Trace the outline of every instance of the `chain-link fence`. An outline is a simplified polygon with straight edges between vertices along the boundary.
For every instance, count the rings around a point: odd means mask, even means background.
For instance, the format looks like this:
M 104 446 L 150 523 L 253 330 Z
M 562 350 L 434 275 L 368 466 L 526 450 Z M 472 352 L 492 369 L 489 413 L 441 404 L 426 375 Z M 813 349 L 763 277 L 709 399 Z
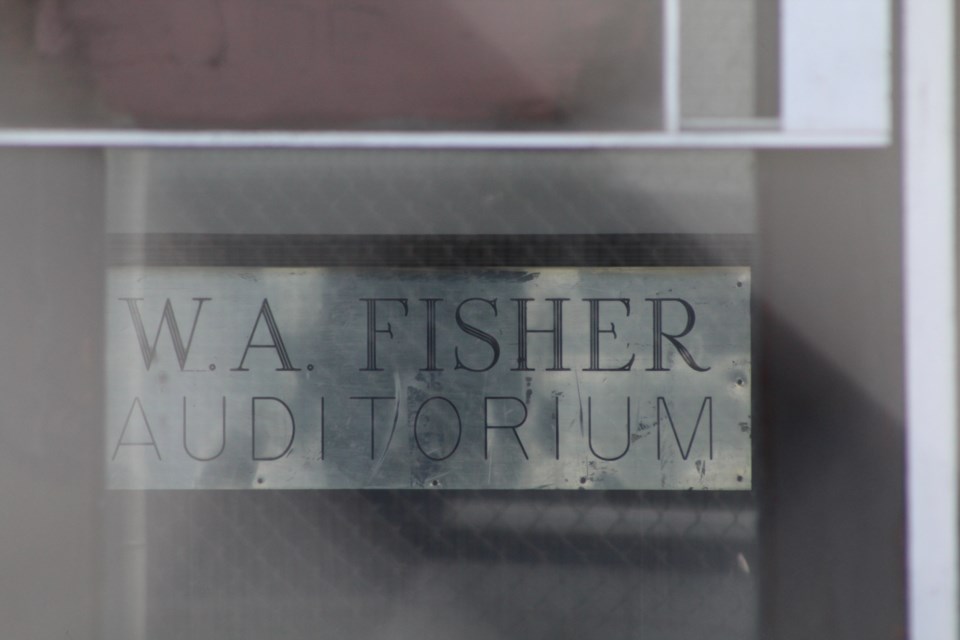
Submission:
M 127 491 L 110 495 L 110 599 L 106 620 L 120 638 L 132 627 L 145 638 L 681 638 L 746 639 L 757 635 L 757 518 L 753 494 L 745 491 L 250 491 Z M 581 264 L 749 264 L 753 210 L 752 155 L 744 152 L 647 154 L 381 153 L 190 152 L 112 152 L 108 193 L 108 221 L 114 262 L 126 264 L 361 265 L 443 266 Z
M 132 585 L 115 575 L 110 602 L 116 607 L 144 607 L 146 638 L 684 638 L 701 637 L 742 639 L 754 637 L 756 621 L 756 517 L 750 493 L 726 493 L 470 491 L 213 491 L 125 494 L 124 500 L 142 499 L 144 572 L 130 575 L 128 566 L 110 565 L 141 585 Z M 111 528 L 119 545 L 135 543 L 121 507 Z M 128 602 L 136 592 L 145 595 L 145 603 Z

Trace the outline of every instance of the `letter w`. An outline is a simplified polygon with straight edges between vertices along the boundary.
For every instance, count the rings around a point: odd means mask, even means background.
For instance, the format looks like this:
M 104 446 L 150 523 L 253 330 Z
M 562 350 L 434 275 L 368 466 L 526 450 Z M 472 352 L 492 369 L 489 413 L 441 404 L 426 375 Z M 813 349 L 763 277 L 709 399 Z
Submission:
M 184 370 L 203 303 L 212 298 L 193 298 L 198 304 L 186 345 L 184 345 L 174 313 L 170 299 L 166 300 L 161 318 L 152 344 L 149 343 L 139 308 L 137 303 L 143 298 L 118 298 L 127 303 L 133 323 L 146 368 L 148 372 L 156 356 L 157 344 L 165 322 L 167 326 L 174 346 L 180 370 Z

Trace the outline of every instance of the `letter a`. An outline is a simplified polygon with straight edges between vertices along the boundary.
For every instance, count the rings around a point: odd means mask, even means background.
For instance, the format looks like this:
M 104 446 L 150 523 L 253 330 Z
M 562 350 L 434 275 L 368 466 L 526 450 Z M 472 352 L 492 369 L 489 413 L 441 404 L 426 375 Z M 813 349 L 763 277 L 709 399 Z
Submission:
M 282 366 L 276 371 L 301 371 L 293 366 L 288 352 L 267 299 L 265 298 L 262 303 L 259 313 L 252 330 L 240 363 L 237 368 L 232 369 L 232 371 L 249 371 L 243 365 L 250 348 L 269 348 L 275 350 Z M 253 344 L 253 340 L 261 319 L 263 319 L 269 331 L 271 343 L 267 344 Z
M 162 460 L 158 447 L 141 403 L 137 396 L 133 402 L 125 420 L 123 428 L 118 439 L 112 456 L 111 461 L 115 459 L 121 446 L 152 446 L 159 460 Z M 149 437 L 149 441 L 143 441 L 125 442 L 124 438 L 130 425 L 131 418 L 136 408 L 139 408 L 141 417 L 146 430 L 146 433 Z

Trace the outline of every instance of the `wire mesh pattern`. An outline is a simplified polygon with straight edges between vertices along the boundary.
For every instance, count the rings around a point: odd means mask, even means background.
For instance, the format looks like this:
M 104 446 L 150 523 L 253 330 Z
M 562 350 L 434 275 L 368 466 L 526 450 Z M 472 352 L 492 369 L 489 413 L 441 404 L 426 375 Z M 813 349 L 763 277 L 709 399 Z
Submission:
M 142 495 L 146 513 L 144 582 L 146 599 L 144 633 L 146 638 L 686 638 L 702 636 L 740 639 L 754 637 L 756 581 L 749 568 L 756 554 L 756 523 L 749 493 L 726 493 L 382 491 L 237 492 L 149 492 Z M 128 606 L 131 589 L 109 598 L 113 606 Z
M 753 233 L 755 208 L 754 155 L 743 151 L 671 151 L 667 153 L 556 152 L 318 151 L 141 151 L 115 150 L 108 153 L 108 232 L 115 233 L 382 235 L 572 234 L 651 233 Z
M 749 639 L 757 635 L 757 518 L 752 494 L 746 492 L 522 491 L 237 491 L 110 493 L 107 500 L 141 502 L 137 508 L 108 509 L 108 547 L 125 548 L 140 559 L 109 563 L 108 621 L 123 618 L 123 612 L 142 611 L 135 630 L 143 638 L 460 638 L 464 639 L 551 638 Z M 641 157 L 625 154 L 242 153 L 114 152 L 109 159 L 108 227 L 113 264 L 367 264 L 435 267 L 484 264 L 749 264 L 753 231 L 753 160 L 751 154 L 674 152 Z M 130 638 L 120 624 L 111 638 Z

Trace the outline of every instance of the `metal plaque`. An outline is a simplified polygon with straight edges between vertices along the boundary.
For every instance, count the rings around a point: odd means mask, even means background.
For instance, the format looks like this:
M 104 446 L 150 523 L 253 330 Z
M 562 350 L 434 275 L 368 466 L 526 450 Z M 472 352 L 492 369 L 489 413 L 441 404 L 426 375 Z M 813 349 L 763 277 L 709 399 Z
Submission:
M 121 489 L 322 488 L 573 489 L 749 489 L 751 485 L 751 371 L 750 270 L 745 267 L 663 267 L 509 269 L 118 267 L 108 272 L 106 458 L 108 487 Z

